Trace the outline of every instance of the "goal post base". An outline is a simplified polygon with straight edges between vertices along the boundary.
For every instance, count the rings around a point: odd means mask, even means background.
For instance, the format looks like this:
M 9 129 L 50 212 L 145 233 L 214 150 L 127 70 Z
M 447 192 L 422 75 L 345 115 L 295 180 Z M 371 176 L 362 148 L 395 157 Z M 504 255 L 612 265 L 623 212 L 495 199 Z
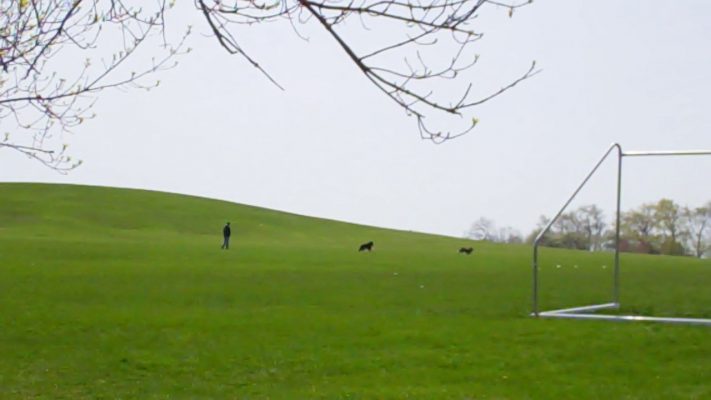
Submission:
M 615 303 L 607 303 L 603 304 L 570 308 L 539 312 L 537 315 L 532 312 L 531 316 L 542 318 L 588 319 L 589 320 L 597 320 L 627 322 L 652 322 L 676 324 L 683 324 L 704 325 L 711 326 L 711 319 L 701 318 L 656 317 L 650 316 L 626 315 L 594 314 L 595 311 L 607 309 L 619 309 L 619 304 Z

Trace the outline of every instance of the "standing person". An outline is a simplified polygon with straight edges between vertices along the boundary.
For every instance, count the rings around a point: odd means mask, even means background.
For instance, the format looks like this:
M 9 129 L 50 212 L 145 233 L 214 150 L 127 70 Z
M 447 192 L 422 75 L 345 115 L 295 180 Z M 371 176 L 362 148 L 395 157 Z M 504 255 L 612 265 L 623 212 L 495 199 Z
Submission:
M 229 249 L 229 241 L 231 234 L 230 222 L 227 222 L 223 229 L 223 234 L 224 240 L 221 249 Z

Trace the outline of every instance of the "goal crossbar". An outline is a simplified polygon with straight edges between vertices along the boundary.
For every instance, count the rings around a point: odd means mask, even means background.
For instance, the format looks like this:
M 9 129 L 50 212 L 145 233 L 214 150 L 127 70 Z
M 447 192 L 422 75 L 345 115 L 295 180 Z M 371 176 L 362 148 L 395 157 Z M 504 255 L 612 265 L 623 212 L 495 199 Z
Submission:
M 542 318 L 558 318 L 638 322 L 640 321 L 685 324 L 706 325 L 711 326 L 711 319 L 705 318 L 685 318 L 630 315 L 598 314 L 594 313 L 601 310 L 620 309 L 620 287 L 619 282 L 620 260 L 620 232 L 621 210 L 622 162 L 624 157 L 663 156 L 711 156 L 711 150 L 650 151 L 624 151 L 619 143 L 613 143 L 607 150 L 567 200 L 558 212 L 538 234 L 533 243 L 533 257 L 532 270 L 533 274 L 532 303 L 532 316 Z M 607 303 L 544 311 L 539 310 L 539 274 L 538 251 L 541 240 L 603 163 L 616 149 L 617 151 L 617 187 L 613 282 L 612 302 Z

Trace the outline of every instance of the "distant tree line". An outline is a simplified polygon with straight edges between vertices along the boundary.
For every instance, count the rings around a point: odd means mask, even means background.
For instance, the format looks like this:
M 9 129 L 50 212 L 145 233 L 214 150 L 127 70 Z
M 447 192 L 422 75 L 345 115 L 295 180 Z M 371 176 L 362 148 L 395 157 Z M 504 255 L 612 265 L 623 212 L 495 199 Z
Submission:
M 541 241 L 541 245 L 549 247 L 556 247 L 595 251 L 604 249 L 608 246 L 607 239 L 614 239 L 614 222 L 608 225 L 603 210 L 596 205 L 585 205 L 561 215 Z M 527 242 L 532 243 L 538 235 L 551 220 L 547 216 L 541 216 L 536 228 L 526 238 Z M 609 245 L 614 246 L 614 242 Z
M 682 206 L 669 199 L 662 199 L 655 203 L 646 203 L 622 213 L 620 229 L 620 250 L 624 252 L 693 256 L 698 258 L 711 257 L 711 201 L 700 207 L 692 207 Z M 607 220 L 601 208 L 594 205 L 585 205 L 561 215 L 541 241 L 541 245 L 549 247 L 569 248 L 592 251 L 614 249 L 615 229 L 615 222 Z M 473 239 L 504 243 L 521 243 L 525 240 L 517 231 L 509 227 L 497 228 L 493 221 L 486 218 L 480 218 L 471 225 L 466 237 Z M 526 237 L 525 242 L 532 243 L 540 232 L 549 223 L 550 218 L 541 216 L 536 228 Z

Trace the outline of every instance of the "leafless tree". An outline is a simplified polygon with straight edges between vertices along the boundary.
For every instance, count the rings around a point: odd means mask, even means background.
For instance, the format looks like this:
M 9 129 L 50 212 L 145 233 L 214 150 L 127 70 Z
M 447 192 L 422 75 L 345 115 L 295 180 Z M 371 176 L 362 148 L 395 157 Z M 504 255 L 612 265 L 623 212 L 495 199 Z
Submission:
M 523 242 L 523 238 L 519 231 L 509 226 L 503 227 L 497 227 L 493 220 L 483 217 L 481 217 L 472 224 L 469 230 L 465 233 L 465 237 L 476 240 L 481 240 L 499 243 L 519 244 Z
M 165 1 L 153 1 L 149 5 L 136 1 L 133 5 L 121 0 L 68 1 L 64 0 L 2 0 L 0 4 L 0 127 L 3 137 L 0 141 L 0 149 L 16 150 L 59 171 L 66 171 L 80 164 L 65 153 L 68 145 L 63 135 L 94 115 L 89 112 L 94 102 L 93 95 L 108 88 L 138 87 L 147 88 L 157 85 L 156 80 L 149 84 L 143 79 L 150 74 L 174 66 L 172 59 L 179 52 L 187 33 L 177 40 L 175 46 L 170 46 L 164 36 L 165 16 L 169 6 Z M 140 46 L 154 37 L 158 39 L 157 48 L 152 49 L 154 56 L 149 64 L 137 69 L 130 69 L 129 61 Z
M 607 224 L 606 224 L 603 211 L 596 205 L 593 204 L 579 207 L 577 211 L 578 220 L 579 220 L 583 231 L 587 238 L 587 242 L 590 250 L 595 251 L 602 249 L 603 235 Z
M 496 227 L 493 221 L 483 217 L 481 217 L 473 223 L 468 231 L 465 235 L 468 238 L 476 240 L 492 240 L 492 239 L 496 233 Z
M 0 4 L 0 128 L 6 133 L 0 147 L 19 151 L 57 170 L 69 170 L 77 165 L 67 154 L 62 135 L 92 116 L 89 112 L 96 94 L 104 89 L 136 86 L 146 88 L 157 85 L 156 81 L 146 82 L 145 76 L 174 65 L 174 57 L 184 50 L 184 35 L 171 40 L 166 37 L 166 19 L 173 2 L 161 0 L 4 0 Z M 472 108 L 494 98 L 537 73 L 535 61 L 518 76 L 491 93 L 479 93 L 471 82 L 460 83 L 461 73 L 477 64 L 479 56 L 471 53 L 470 46 L 482 38 L 473 23 L 485 7 L 499 9 L 512 16 L 515 10 L 529 4 L 529 0 L 192 0 L 196 10 L 203 16 L 218 43 L 230 53 L 241 56 L 279 87 L 277 81 L 246 51 L 239 39 L 239 31 L 254 24 L 280 21 L 292 25 L 297 36 L 301 25 L 311 23 L 319 25 L 332 37 L 367 80 L 415 120 L 421 137 L 439 144 L 472 130 L 478 121 L 470 112 Z M 462 117 L 463 124 L 459 130 L 434 129 L 427 117 L 438 114 Z M 152 62 L 137 69 L 129 68 L 129 60 L 141 47 L 156 54 Z M 454 99 L 440 91 L 440 80 L 454 80 L 462 90 Z M 80 61 L 73 63 L 56 63 L 59 53 Z M 450 57 L 442 62 L 442 51 L 450 51 Z M 157 40 L 156 49 L 147 44 Z M 435 56 L 429 49 L 438 49 Z M 366 36 L 376 39 L 362 40 Z
M 506 226 L 497 229 L 494 238 L 491 240 L 498 243 L 519 244 L 523 243 L 523 238 L 520 232 L 514 228 L 510 226 Z
M 694 209 L 684 208 L 684 220 L 688 234 L 688 248 L 693 251 L 693 255 L 699 258 L 703 257 L 707 252 L 711 252 L 711 201 L 705 205 Z

